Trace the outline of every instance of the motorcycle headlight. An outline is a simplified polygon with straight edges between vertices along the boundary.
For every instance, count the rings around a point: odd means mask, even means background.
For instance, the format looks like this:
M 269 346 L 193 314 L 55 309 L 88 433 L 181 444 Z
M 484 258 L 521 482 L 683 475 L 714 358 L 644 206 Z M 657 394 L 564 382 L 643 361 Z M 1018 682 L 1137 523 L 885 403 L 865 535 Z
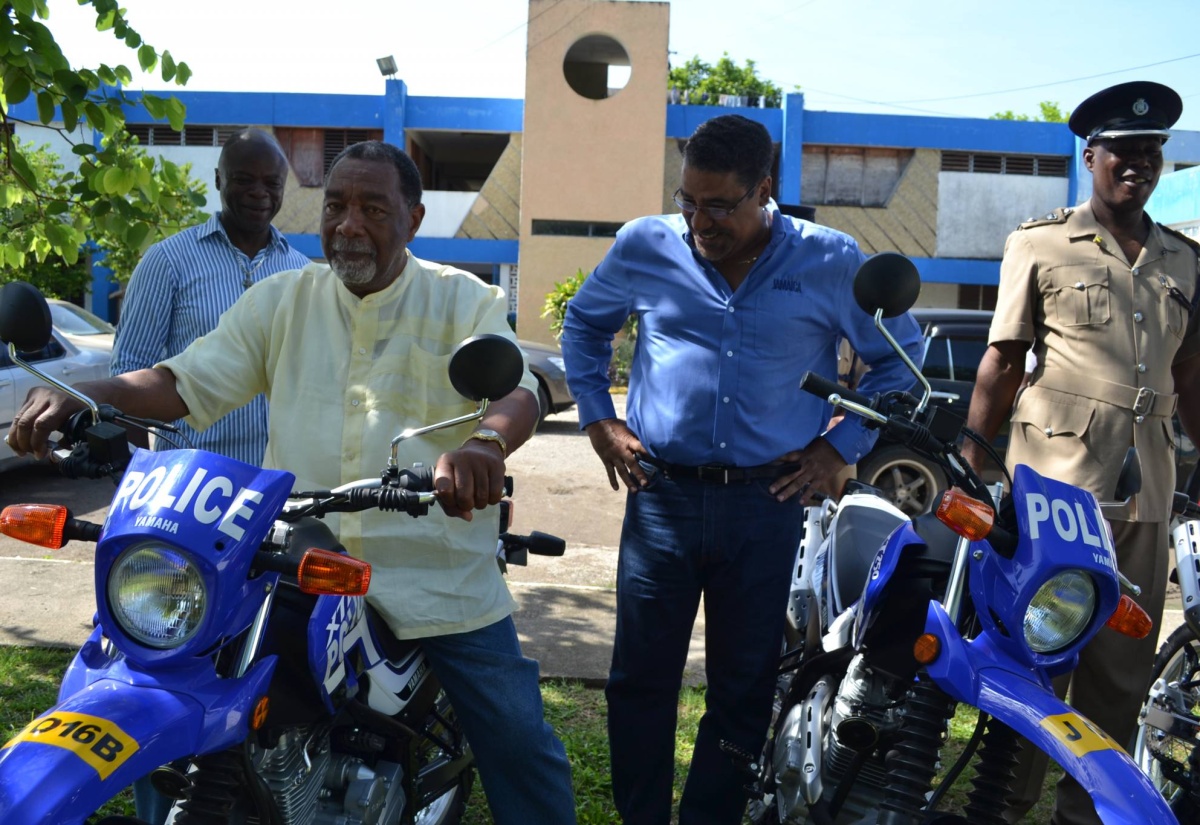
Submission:
M 184 553 L 156 542 L 147 542 L 131 546 L 118 557 L 109 575 L 107 593 L 110 610 L 123 631 L 138 642 L 154 648 L 169 649 L 183 645 L 197 632 L 207 610 L 208 594 L 199 570 Z
M 1090 623 L 1096 606 L 1096 588 L 1090 576 L 1081 570 L 1067 570 L 1056 575 L 1044 583 L 1035 594 L 1026 611 L 1023 622 L 1025 642 L 1036 653 L 1049 653 L 1063 649 L 1075 641 Z

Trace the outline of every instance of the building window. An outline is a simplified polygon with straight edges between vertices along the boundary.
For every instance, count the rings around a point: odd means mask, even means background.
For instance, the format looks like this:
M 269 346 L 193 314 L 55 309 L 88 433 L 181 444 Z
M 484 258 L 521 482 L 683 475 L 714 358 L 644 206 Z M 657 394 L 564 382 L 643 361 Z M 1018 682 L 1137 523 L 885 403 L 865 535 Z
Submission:
M 534 219 L 532 223 L 532 235 L 582 237 L 598 237 L 611 238 L 615 236 L 624 223 L 615 222 L 578 221 L 560 220 L 542 220 Z
M 954 172 L 1061 177 L 1067 177 L 1069 170 L 1069 158 L 1065 156 L 1007 155 L 992 153 L 977 153 L 953 151 L 942 151 L 941 156 L 941 171 Z
M 966 309 L 994 310 L 998 299 L 998 287 L 990 285 L 960 284 L 958 288 L 958 307 Z
M 288 159 L 290 165 L 302 187 L 321 187 L 330 165 L 335 157 L 348 146 L 369 140 L 383 140 L 382 129 L 336 129 L 276 127 L 274 132 Z
M 248 127 L 240 125 L 186 125 L 181 133 L 164 124 L 126 124 L 126 129 L 130 135 L 137 138 L 142 146 L 195 146 L 216 147 L 223 146 L 231 136 Z
M 842 205 L 872 207 L 883 207 L 887 205 L 913 155 L 913 150 L 886 149 L 845 146 L 805 146 L 802 156 L 801 187 L 801 203 L 816 205 Z

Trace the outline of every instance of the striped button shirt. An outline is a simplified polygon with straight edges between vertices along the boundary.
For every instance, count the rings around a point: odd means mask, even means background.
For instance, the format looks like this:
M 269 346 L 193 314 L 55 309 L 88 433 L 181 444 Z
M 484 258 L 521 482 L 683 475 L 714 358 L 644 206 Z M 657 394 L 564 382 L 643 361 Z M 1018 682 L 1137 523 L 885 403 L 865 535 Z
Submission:
M 136 268 L 126 289 L 113 353 L 112 376 L 150 367 L 183 351 L 193 340 L 214 330 L 220 317 L 251 285 L 279 271 L 301 269 L 310 262 L 306 256 L 292 249 L 284 237 L 272 226 L 270 243 L 252 259 L 233 245 L 220 221 L 219 212 L 203 224 L 185 230 L 150 247 Z M 191 445 L 256 465 L 261 463 L 267 440 L 267 402 L 261 394 L 201 433 L 182 421 L 175 422 Z M 159 438 L 154 448 L 164 450 L 175 446 Z

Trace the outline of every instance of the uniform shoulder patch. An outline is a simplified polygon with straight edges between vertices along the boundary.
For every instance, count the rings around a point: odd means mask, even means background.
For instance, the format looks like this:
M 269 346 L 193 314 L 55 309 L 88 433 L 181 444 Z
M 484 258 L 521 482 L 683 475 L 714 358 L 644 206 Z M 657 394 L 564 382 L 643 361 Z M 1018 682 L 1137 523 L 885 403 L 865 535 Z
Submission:
M 1069 216 L 1074 210 L 1069 207 L 1061 207 L 1047 214 L 1040 218 L 1030 218 L 1016 227 L 1021 230 L 1040 226 L 1065 223 Z
M 1166 233 L 1184 242 L 1192 249 L 1193 253 L 1200 257 L 1200 241 L 1180 231 L 1159 223 L 1158 226 Z

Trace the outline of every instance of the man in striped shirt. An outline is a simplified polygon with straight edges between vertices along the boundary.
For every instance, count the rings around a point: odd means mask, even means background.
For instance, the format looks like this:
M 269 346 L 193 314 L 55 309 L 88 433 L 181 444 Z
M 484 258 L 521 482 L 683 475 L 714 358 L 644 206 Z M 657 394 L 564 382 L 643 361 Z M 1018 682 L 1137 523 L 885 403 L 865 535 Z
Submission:
M 222 149 L 215 177 L 222 209 L 207 221 L 151 246 L 135 270 L 126 290 L 111 365 L 112 376 L 143 369 L 181 353 L 193 340 L 214 330 L 221 315 L 253 284 L 277 272 L 303 268 L 310 259 L 292 248 L 271 222 L 281 207 L 288 167 L 286 157 L 273 135 L 249 128 L 232 136 Z M 254 465 L 261 464 L 267 440 L 267 401 L 261 394 L 246 405 L 230 413 L 202 434 L 182 421 L 174 422 L 192 446 L 226 455 Z M 175 446 L 159 439 L 155 449 L 169 449 Z

